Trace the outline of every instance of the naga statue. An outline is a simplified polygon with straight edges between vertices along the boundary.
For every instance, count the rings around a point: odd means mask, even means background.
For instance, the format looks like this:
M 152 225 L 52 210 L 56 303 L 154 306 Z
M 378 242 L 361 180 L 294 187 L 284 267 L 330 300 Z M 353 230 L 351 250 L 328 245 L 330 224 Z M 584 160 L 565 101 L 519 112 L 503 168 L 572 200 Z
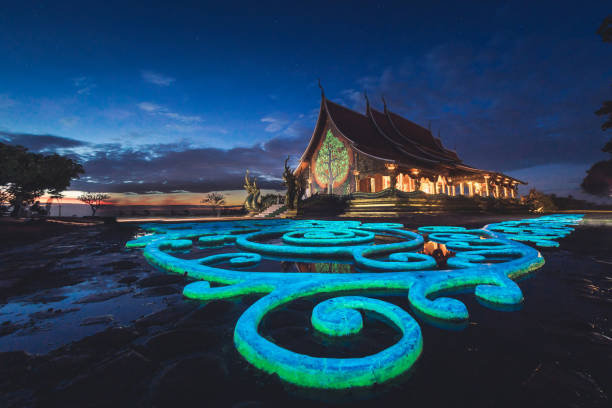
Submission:
M 245 183 L 244 187 L 247 192 L 247 197 L 244 204 L 248 212 L 259 212 L 261 208 L 260 190 L 256 183 L 255 175 L 251 182 L 249 175 L 249 171 L 247 168 L 245 176 Z

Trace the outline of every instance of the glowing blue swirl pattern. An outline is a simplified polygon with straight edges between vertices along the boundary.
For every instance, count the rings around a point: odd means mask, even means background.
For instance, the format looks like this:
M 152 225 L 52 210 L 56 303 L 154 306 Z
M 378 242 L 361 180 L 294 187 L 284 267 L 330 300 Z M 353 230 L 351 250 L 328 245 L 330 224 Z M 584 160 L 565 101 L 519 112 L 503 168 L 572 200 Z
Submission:
M 532 219 L 528 219 L 516 221 L 506 221 L 487 225 L 484 228 L 488 230 L 503 233 L 502 235 L 511 239 L 519 241 L 531 242 L 541 247 L 558 247 L 559 243 L 556 240 L 564 237 L 570 234 L 573 230 L 572 226 L 580 222 L 582 215 L 570 214 L 556 214 Z
M 234 344 L 243 357 L 256 367 L 297 385 L 309 387 L 338 389 L 373 385 L 396 377 L 409 369 L 419 357 L 423 346 L 421 330 L 414 318 L 400 307 L 381 300 L 358 296 L 333 297 L 317 305 L 312 312 L 311 321 L 314 329 L 326 336 L 352 336 L 360 332 L 364 323 L 360 310 L 382 315 L 401 332 L 401 339 L 389 348 L 364 357 L 338 358 L 309 356 L 285 349 L 264 338 L 258 331 L 262 319 L 271 312 L 297 299 L 323 293 L 333 294 L 346 291 L 387 290 L 404 291 L 414 312 L 419 316 L 438 322 L 463 322 L 470 316 L 463 302 L 441 294 L 459 288 L 473 288 L 475 296 L 486 306 L 515 306 L 523 302 L 523 293 L 512 279 L 541 267 L 544 261 L 538 250 L 515 241 L 526 241 L 545 246 L 556 244 L 555 239 L 567 235 L 582 215 L 563 215 L 491 224 L 482 229 L 434 226 L 419 228 L 419 234 L 403 229 L 403 225 L 394 223 L 362 223 L 358 221 L 280 220 L 265 220 L 234 222 L 169 224 L 148 224 L 141 226 L 148 234 L 128 242 L 126 247 L 143 249 L 144 257 L 153 265 L 165 271 L 186 275 L 195 280 L 184 288 L 184 297 L 207 301 L 255 293 L 264 295 L 246 310 L 237 323 L 234 333 Z M 256 265 L 264 258 L 300 261 L 320 261 L 352 263 L 359 273 L 326 274 L 287 272 L 250 272 L 243 269 Z M 446 269 L 439 269 L 434 258 L 421 252 L 425 240 L 422 235 L 456 253 L 448 259 Z M 171 252 L 188 250 L 194 246 L 236 250 L 241 252 L 220 253 L 197 259 L 179 259 Z M 378 243 L 377 237 L 386 237 L 385 243 Z

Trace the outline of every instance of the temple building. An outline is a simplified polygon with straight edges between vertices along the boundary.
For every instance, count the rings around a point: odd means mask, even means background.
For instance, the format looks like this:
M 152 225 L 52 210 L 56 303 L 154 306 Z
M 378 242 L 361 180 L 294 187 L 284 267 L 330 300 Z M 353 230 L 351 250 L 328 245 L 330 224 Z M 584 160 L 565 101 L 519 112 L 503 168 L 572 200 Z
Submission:
M 372 108 L 366 96 L 366 113 L 362 114 L 328 100 L 322 89 L 319 116 L 311 139 L 295 171 L 297 175 L 303 174 L 307 182 L 307 196 L 317 193 L 330 193 L 344 195 L 359 193 L 378 193 L 395 186 L 396 191 L 409 192 L 421 191 L 427 194 L 478 196 L 510 199 L 517 198 L 517 185 L 526 183 L 499 172 L 475 168 L 464 163 L 455 151 L 445 148 L 439 138 L 434 137 L 429 130 L 389 110 L 385 101 L 383 112 Z

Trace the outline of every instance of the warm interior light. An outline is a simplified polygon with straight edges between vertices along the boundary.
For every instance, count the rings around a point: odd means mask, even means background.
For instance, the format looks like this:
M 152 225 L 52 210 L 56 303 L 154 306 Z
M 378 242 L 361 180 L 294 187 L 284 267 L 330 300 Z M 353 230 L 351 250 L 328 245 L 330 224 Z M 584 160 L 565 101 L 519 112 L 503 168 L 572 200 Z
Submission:
M 385 166 L 389 171 L 393 171 L 397 169 L 397 165 L 393 163 L 386 163 Z

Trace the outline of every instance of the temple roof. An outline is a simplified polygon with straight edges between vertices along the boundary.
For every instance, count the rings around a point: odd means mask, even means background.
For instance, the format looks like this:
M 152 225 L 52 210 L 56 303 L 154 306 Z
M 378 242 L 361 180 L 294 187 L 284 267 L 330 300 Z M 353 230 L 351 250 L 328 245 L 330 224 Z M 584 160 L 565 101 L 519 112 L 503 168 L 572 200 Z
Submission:
M 312 156 L 323 133 L 323 128 L 328 118 L 356 151 L 379 160 L 395 163 L 404 167 L 415 167 L 459 175 L 480 174 L 489 174 L 495 177 L 500 176 L 526 184 L 520 181 L 500 173 L 475 168 L 464 164 L 455 152 L 444 147 L 439 138 L 435 138 L 429 130 L 387 109 L 386 102 L 384 112 L 373 109 L 367 101 L 366 113 L 362 114 L 331 101 L 322 93 L 322 97 L 320 111 L 316 126 L 308 146 L 300 160 L 300 165 L 296 171 Z
M 408 141 L 416 144 L 422 149 L 441 158 L 443 160 L 459 162 L 461 161 L 456 153 L 448 149 L 444 148 L 440 140 L 432 135 L 430 131 L 403 117 L 390 111 L 385 108 L 386 117 L 394 129 L 403 136 Z

